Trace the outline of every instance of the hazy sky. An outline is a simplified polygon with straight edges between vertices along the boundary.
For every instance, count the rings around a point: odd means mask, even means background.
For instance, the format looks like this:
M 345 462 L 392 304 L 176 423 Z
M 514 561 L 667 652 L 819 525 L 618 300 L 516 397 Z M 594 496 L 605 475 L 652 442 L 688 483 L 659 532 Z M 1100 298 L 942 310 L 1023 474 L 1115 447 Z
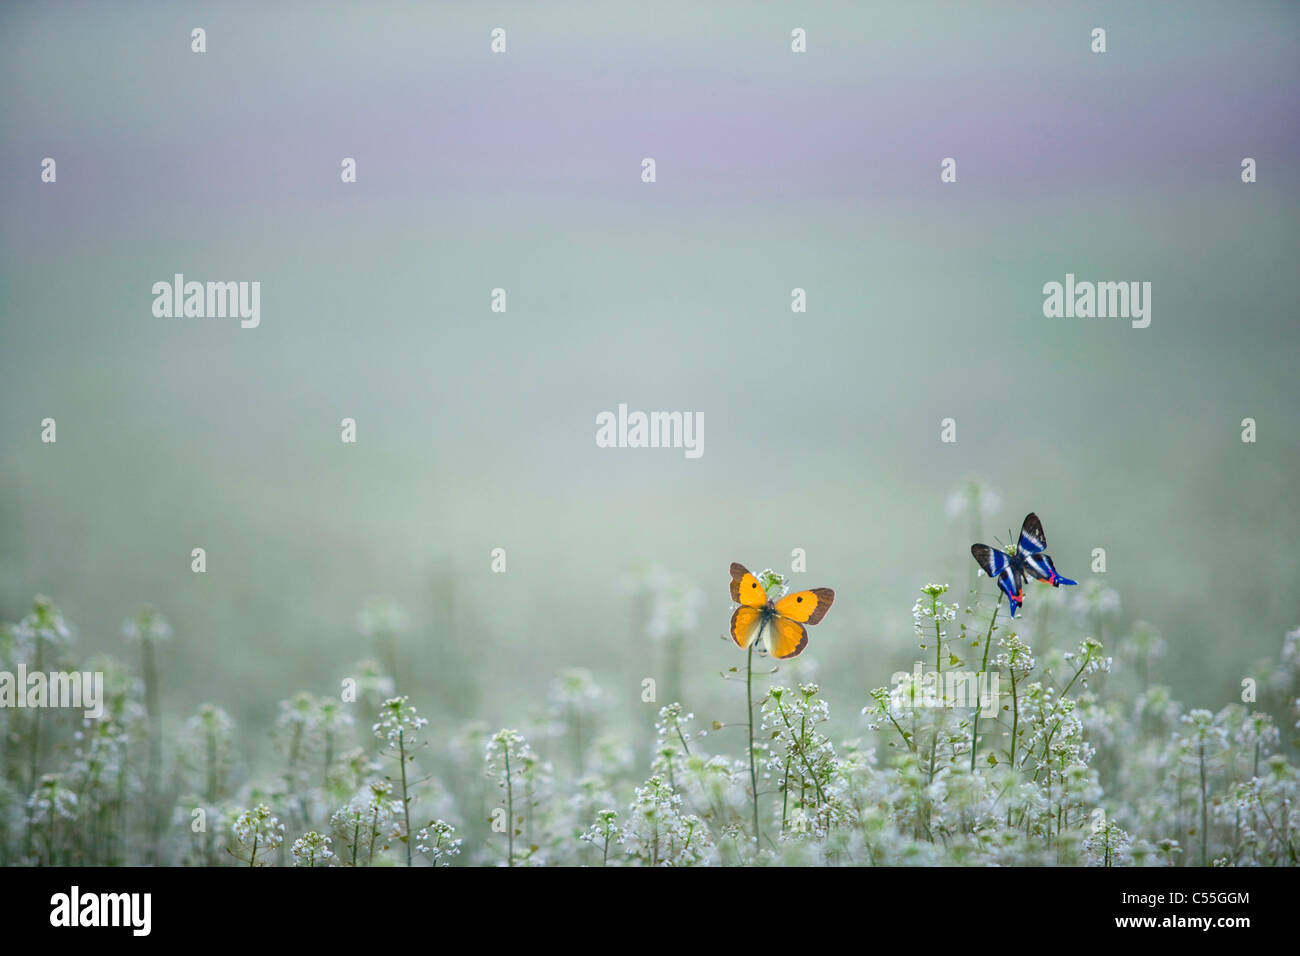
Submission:
M 1160 626 L 1172 650 L 1160 673 L 1189 704 L 1215 707 L 1300 618 L 1297 602 L 1296 257 L 1300 228 L 1297 9 L 1293 4 L 1006 5 L 712 4 L 107 5 L 11 4 L 0 10 L 0 250 L 0 613 L 16 620 L 37 590 L 52 595 L 95 648 L 118 648 L 117 626 L 142 601 L 158 604 L 179 634 L 168 666 L 177 707 L 201 697 L 264 713 L 299 686 L 323 692 L 368 648 L 356 635 L 355 614 L 374 595 L 390 595 L 412 608 L 412 674 L 464 669 L 495 725 L 540 702 L 556 669 L 586 665 L 629 696 L 654 657 L 618 577 L 639 562 L 659 562 L 706 589 L 708 603 L 687 659 L 702 694 L 737 657 L 725 643 L 728 563 L 787 569 L 793 547 L 808 551 L 806 584 L 834 586 L 838 598 L 804 658 L 844 692 L 862 695 L 909 661 L 910 609 L 921 584 L 968 581 L 970 532 L 944 505 L 966 475 L 983 474 L 1002 495 L 982 534 L 1003 536 L 1036 509 L 1061 572 L 1084 581 L 1099 546 L 1122 604 L 1119 634 L 1139 617 Z M 151 287 L 178 272 L 193 280 L 260 282 L 262 321 L 153 317 Z M 1043 317 L 1043 286 L 1070 272 L 1080 280 L 1151 282 L 1151 321 Z M 596 415 L 618 408 L 703 413 L 705 450 L 597 448 Z M 207 548 L 208 573 L 190 573 L 191 548 Z M 344 416 L 359 423 L 355 446 L 339 441 Z M 57 419 L 57 444 L 39 441 L 44 417 Z M 1107 53 L 1090 52 L 1092 28 L 1107 29 Z M 791 53 L 792 28 L 807 30 L 808 53 Z M 357 183 L 340 182 L 342 158 L 357 160 Z M 495 547 L 507 549 L 508 573 L 490 573 Z M 191 28 L 205 28 L 207 53 L 191 53 Z M 944 157 L 957 160 L 957 182 L 939 182 Z M 492 28 L 507 30 L 507 52 L 491 53 Z M 1256 160 L 1258 182 L 1241 182 L 1242 158 Z M 41 182 L 43 158 L 57 160 L 57 183 Z M 507 312 L 490 311 L 492 289 L 507 290 Z M 807 290 L 807 312 L 791 312 L 793 288 Z M 940 442 L 940 421 L 952 417 L 958 441 Z M 657 182 L 641 182 L 643 158 L 655 158 Z M 1257 420 L 1258 441 L 1241 442 L 1245 417 Z

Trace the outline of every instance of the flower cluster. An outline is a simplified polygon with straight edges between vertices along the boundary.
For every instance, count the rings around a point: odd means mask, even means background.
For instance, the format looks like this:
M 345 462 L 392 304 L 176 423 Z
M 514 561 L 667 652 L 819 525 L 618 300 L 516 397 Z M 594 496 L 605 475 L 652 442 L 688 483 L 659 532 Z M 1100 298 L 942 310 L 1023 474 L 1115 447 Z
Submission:
M 232 714 L 216 704 L 201 704 L 176 727 L 158 705 L 168 627 L 156 612 L 144 610 L 123 628 L 139 670 L 107 657 L 84 663 L 104 676 L 104 718 L 63 722 L 38 709 L 0 709 L 0 860 L 36 865 L 186 864 L 263 866 L 522 865 L 911 865 L 1280 866 L 1296 864 L 1293 812 L 1300 798 L 1300 770 L 1288 757 L 1297 738 L 1293 708 L 1300 697 L 1300 629 L 1286 634 L 1279 657 L 1251 665 L 1238 701 L 1186 708 L 1157 680 L 1168 640 L 1141 620 L 1124 629 L 1115 597 L 1094 586 L 1074 616 L 1060 613 L 1068 599 L 1051 589 L 1013 622 L 992 601 L 948 602 L 949 586 L 931 583 L 911 609 L 923 659 L 855 702 L 866 720 L 831 721 L 831 705 L 802 662 L 794 684 L 783 660 L 754 667 L 756 655 L 723 675 L 747 693 L 699 722 L 681 699 L 712 709 L 710 698 L 676 697 L 630 723 L 590 670 L 563 670 L 517 729 L 419 715 L 409 696 L 393 696 L 391 668 L 371 662 L 353 668 L 338 699 L 302 692 L 283 700 L 270 730 L 275 762 L 247 758 Z M 55 665 L 69 654 L 71 629 L 51 603 L 40 598 L 19 624 L 0 630 L 2 660 Z M 398 621 L 372 627 L 382 655 L 394 650 Z M 682 646 L 669 639 L 653 651 L 655 665 L 671 669 Z M 990 681 L 991 698 L 963 696 L 961 680 Z M 784 576 L 767 569 L 759 577 L 774 597 L 785 590 Z
M 285 827 L 265 804 L 260 804 L 250 809 L 239 812 L 235 817 L 230 827 L 237 846 L 229 848 L 231 854 L 242 861 L 246 859 L 249 866 L 257 865 L 259 855 L 266 851 L 280 847 L 284 841 Z

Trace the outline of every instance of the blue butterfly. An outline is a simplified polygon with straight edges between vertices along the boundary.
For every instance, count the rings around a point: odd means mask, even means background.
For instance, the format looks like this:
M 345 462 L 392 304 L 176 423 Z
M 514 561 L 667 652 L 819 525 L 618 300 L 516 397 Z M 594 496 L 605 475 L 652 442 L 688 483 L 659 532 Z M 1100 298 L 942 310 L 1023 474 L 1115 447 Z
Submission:
M 1024 601 L 1022 590 L 1026 574 L 1055 587 L 1062 585 L 1077 585 L 1076 581 L 1062 577 L 1056 570 L 1051 558 L 1045 553 L 1046 539 L 1041 523 L 1036 514 L 1030 513 L 1024 520 L 1017 545 L 1004 552 L 982 544 L 972 544 L 971 552 L 976 561 L 989 577 L 996 579 L 998 585 L 1010 600 L 1012 618 Z

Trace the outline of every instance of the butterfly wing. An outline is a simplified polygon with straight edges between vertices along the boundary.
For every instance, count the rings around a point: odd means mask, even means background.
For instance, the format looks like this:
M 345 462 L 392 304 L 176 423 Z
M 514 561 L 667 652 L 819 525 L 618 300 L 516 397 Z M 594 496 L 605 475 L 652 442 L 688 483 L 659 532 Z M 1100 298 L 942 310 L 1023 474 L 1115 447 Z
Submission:
M 806 630 L 802 623 L 780 616 L 773 616 L 764 635 L 764 643 L 769 654 L 778 659 L 788 659 L 798 656 L 805 648 L 808 642 Z
M 1027 555 L 1042 553 L 1046 547 L 1046 538 L 1040 521 L 1035 513 L 1029 513 L 1022 524 L 1018 545 L 1018 552 Z
M 975 544 L 970 547 L 972 555 L 979 565 L 990 578 L 997 578 L 1009 564 L 1007 556 L 1001 551 L 983 544 Z
M 792 593 L 775 602 L 775 609 L 778 615 L 793 621 L 810 625 L 818 624 L 828 611 L 834 599 L 834 590 L 826 588 L 818 588 Z
M 1017 610 L 1023 603 L 1023 572 L 1020 567 L 1008 562 L 1006 566 L 996 579 L 999 587 L 1008 597 L 1011 608 L 1011 617 L 1014 618 Z
M 733 640 L 741 649 L 747 649 L 757 636 L 762 628 L 763 613 L 760 609 L 743 606 L 737 607 L 731 618 L 730 633 Z
M 738 563 L 733 562 L 730 567 L 731 578 L 730 591 L 731 599 L 745 607 L 752 608 L 760 608 L 766 605 L 767 601 L 766 591 L 756 577 L 744 567 Z
M 1019 606 L 1023 603 L 1022 588 L 1023 575 L 1020 569 L 1014 565 L 1005 553 L 984 544 L 974 544 L 971 549 L 973 557 L 989 577 L 995 579 L 999 587 L 1010 599 L 1013 618 Z
M 1057 572 L 1050 556 L 1044 553 L 1026 555 L 1024 563 L 1026 568 L 1033 577 L 1056 587 L 1063 585 L 1074 585 L 1078 582 L 1063 577 Z

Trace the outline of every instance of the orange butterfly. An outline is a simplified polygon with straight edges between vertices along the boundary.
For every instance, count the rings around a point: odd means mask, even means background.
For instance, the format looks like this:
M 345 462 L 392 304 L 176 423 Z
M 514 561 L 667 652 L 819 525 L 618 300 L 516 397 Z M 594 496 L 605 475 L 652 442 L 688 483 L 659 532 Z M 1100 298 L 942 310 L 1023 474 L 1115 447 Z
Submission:
M 834 591 L 825 587 L 791 593 L 774 602 L 769 599 L 765 589 L 756 577 L 738 562 L 730 565 L 731 578 L 730 597 L 740 605 L 732 615 L 730 627 L 731 637 L 740 648 L 746 649 L 761 635 L 768 653 L 779 659 L 793 658 L 803 651 L 808 641 L 804 624 L 815 625 L 823 619 L 834 599 Z

